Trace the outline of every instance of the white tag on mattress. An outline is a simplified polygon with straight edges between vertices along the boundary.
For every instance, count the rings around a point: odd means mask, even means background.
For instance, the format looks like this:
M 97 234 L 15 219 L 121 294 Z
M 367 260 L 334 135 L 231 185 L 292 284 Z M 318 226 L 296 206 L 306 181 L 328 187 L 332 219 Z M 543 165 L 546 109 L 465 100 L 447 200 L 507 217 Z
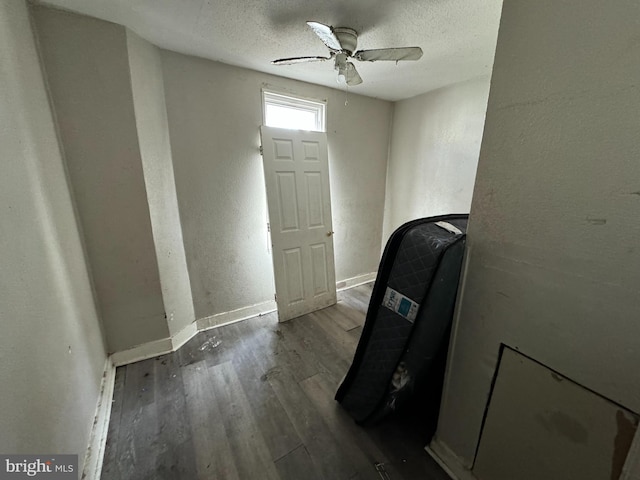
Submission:
M 462 234 L 462 233 L 463 232 L 453 225 L 447 222 L 441 221 L 437 222 L 434 224 L 452 233 L 457 235 Z
M 389 287 L 387 287 L 383 301 L 383 306 L 397 313 L 412 323 L 415 321 L 419 307 L 419 304 Z

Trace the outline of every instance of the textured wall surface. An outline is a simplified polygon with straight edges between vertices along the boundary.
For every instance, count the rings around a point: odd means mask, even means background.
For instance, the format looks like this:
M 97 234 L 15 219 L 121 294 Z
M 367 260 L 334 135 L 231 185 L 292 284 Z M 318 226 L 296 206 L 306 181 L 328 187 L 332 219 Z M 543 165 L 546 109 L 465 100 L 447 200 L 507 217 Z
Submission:
M 146 342 L 167 337 L 169 333 L 165 315 L 136 126 L 128 59 L 126 33 L 123 27 L 86 17 L 40 7 L 33 11 L 42 49 L 42 54 L 72 186 L 76 200 L 106 335 L 109 352 L 118 351 Z
M 195 316 L 187 267 L 178 207 L 167 119 L 161 61 L 159 51 L 156 47 L 127 30 L 127 44 L 137 128 L 149 208 L 163 297 L 169 331 L 173 336 L 195 320 Z
M 376 271 L 379 259 L 384 202 L 385 178 L 392 103 L 350 94 L 345 108 L 345 92 L 293 81 L 162 50 L 166 98 L 174 166 L 183 232 L 196 314 L 198 318 L 272 300 L 274 291 L 272 265 L 268 245 L 266 200 L 262 162 L 259 152 L 259 127 L 262 123 L 261 87 L 269 87 L 308 97 L 328 100 L 327 127 L 335 248 L 336 276 L 338 281 Z
M 640 361 L 640 289 L 640 138 L 637 131 L 640 125 L 640 44 L 638 40 L 640 4 L 634 1 L 604 3 L 594 0 L 543 1 L 505 0 L 500 29 L 468 235 L 468 255 L 437 438 L 469 465 L 473 459 L 500 343 L 505 342 L 582 385 L 636 412 L 640 412 L 640 382 L 636 371 Z
M 26 2 L 17 0 L 0 0 L 0 154 L 3 170 L 0 179 L 0 316 L 2 327 L 0 338 L 0 412 L 0 451 L 5 454 L 18 453 L 79 453 L 81 469 L 98 399 L 106 355 L 70 194 L 29 21 Z
M 395 104 L 387 180 L 384 234 L 385 239 L 399 226 L 409 220 L 421 217 L 454 213 L 469 213 L 479 155 L 489 89 L 489 78 L 479 78 L 470 81 L 439 89 Z

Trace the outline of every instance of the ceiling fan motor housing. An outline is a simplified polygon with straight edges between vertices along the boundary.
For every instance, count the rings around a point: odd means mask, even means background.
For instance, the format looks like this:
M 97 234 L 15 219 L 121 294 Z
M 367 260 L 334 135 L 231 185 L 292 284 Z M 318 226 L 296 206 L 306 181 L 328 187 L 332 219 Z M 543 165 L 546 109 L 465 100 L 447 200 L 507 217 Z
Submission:
M 357 32 L 351 28 L 341 27 L 335 27 L 333 31 L 335 35 L 338 39 L 343 50 L 351 56 L 356 49 L 357 45 Z

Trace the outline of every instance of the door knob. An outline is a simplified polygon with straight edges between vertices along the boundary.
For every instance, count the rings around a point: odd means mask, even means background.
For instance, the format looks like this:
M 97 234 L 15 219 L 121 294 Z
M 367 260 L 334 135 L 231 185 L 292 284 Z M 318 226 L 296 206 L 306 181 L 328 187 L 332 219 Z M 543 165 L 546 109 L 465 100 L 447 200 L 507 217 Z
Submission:
M 330 231 L 326 233 L 327 237 L 331 237 L 334 233 L 333 231 Z

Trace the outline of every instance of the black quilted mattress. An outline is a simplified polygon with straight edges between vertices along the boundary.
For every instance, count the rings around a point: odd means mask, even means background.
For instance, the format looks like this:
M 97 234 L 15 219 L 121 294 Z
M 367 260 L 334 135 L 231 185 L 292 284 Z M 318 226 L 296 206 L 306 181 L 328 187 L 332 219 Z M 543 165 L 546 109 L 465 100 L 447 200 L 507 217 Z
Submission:
M 442 379 L 442 375 L 433 375 L 434 360 L 448 340 L 462 262 L 468 215 L 448 215 L 411 221 L 398 228 L 389 239 L 384 251 L 370 301 L 362 334 L 352 364 L 335 397 L 359 424 L 372 424 L 407 403 L 417 389 L 424 389 L 424 383 L 434 378 Z

